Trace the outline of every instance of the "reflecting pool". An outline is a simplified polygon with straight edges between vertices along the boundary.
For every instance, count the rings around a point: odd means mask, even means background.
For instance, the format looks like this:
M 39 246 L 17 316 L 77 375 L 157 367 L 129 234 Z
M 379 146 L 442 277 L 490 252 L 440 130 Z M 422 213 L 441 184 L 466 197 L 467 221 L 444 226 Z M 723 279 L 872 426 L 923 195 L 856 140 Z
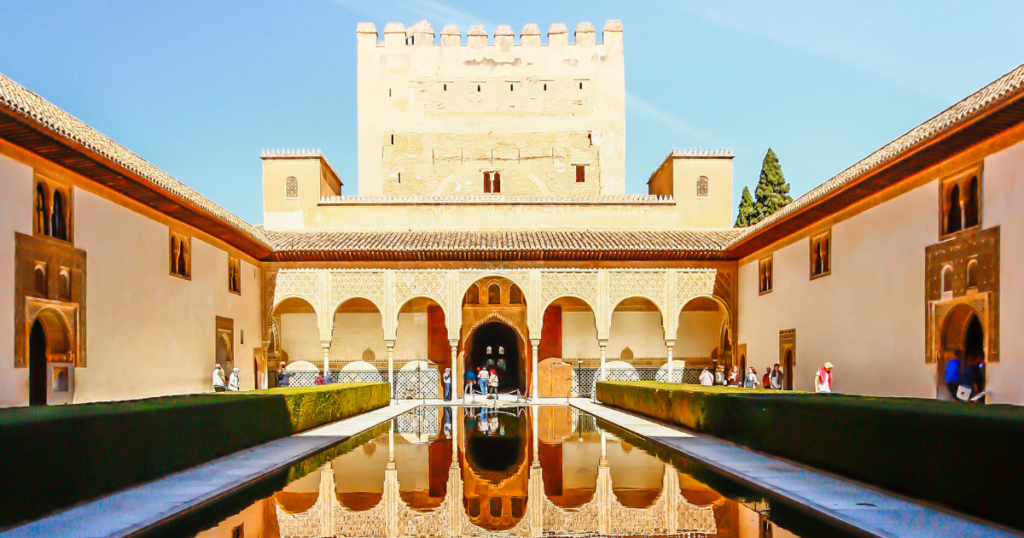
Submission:
M 757 538 L 803 536 L 841 536 L 803 516 L 727 481 L 695 463 L 568 406 L 421 407 L 309 459 L 199 514 L 163 533 L 204 537 L 443 537 L 496 535 L 522 537 L 561 536 L 703 536 Z

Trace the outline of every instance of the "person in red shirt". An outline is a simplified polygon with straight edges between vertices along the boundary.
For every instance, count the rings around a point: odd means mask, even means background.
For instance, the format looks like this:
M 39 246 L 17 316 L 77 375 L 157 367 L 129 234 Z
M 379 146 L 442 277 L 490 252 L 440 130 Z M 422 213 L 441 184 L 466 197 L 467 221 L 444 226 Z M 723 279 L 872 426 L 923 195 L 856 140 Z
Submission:
M 832 393 L 833 376 L 832 372 L 833 366 L 831 362 L 826 362 L 823 366 L 817 373 L 815 379 L 815 384 L 816 392 L 821 393 Z

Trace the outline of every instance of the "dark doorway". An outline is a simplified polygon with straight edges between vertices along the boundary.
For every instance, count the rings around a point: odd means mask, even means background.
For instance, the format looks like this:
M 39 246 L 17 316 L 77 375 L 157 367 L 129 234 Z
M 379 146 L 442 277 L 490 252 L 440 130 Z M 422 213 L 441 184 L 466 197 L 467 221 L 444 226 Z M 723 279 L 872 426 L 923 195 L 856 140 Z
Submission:
M 41 322 L 37 319 L 31 328 L 29 347 L 29 381 L 30 387 L 29 404 L 33 406 L 47 405 L 47 337 Z
M 473 332 L 470 355 L 467 359 L 467 368 L 471 368 L 475 371 L 481 367 L 496 371 L 499 377 L 499 392 L 505 393 L 517 390 L 525 392 L 523 381 L 526 377 L 520 355 L 520 348 L 517 334 L 514 329 L 503 323 L 497 322 L 489 322 L 480 326 Z
M 793 390 L 793 380 L 794 358 L 792 350 L 786 350 L 784 357 L 782 368 L 783 368 L 783 390 Z

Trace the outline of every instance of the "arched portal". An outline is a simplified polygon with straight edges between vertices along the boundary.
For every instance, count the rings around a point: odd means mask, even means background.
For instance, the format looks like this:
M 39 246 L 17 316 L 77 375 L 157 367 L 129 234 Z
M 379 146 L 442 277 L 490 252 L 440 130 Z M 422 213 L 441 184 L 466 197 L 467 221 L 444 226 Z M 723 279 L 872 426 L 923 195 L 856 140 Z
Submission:
M 727 365 L 732 356 L 731 333 L 728 313 L 724 306 L 717 300 L 710 297 L 700 296 L 692 299 L 683 306 L 679 314 L 674 356 L 685 361 L 688 367 L 712 367 L 715 361 L 721 365 Z
M 526 396 L 531 389 L 532 363 L 532 347 L 529 339 L 541 337 L 530 335 L 527 325 L 527 306 L 523 290 L 511 279 L 499 276 L 488 276 L 479 279 L 468 286 L 464 294 L 462 304 L 461 336 L 458 352 L 458 368 L 453 370 L 460 382 L 456 384 L 456 396 L 462 396 L 466 372 L 471 369 L 476 373 L 490 361 L 499 375 L 499 390 L 505 393 L 517 390 Z M 506 327 L 486 326 L 493 321 Z M 498 368 L 500 360 L 504 363 L 504 371 Z
M 282 363 L 290 364 L 299 361 L 306 361 L 314 365 L 322 363 L 323 358 L 317 312 L 309 302 L 302 298 L 290 297 L 279 302 L 271 312 L 271 343 L 267 353 L 275 363 L 275 371 L 284 369 Z M 315 377 L 315 373 L 303 373 L 290 377 L 291 386 L 312 385 Z M 220 344 L 218 340 L 218 357 L 220 353 Z M 276 382 L 276 374 L 270 377 Z
M 466 367 L 476 372 L 483 368 L 497 373 L 499 377 L 498 392 L 505 393 L 517 391 L 525 395 L 526 387 L 526 356 L 524 352 L 525 342 L 521 342 L 519 336 L 511 326 L 501 321 L 488 321 L 477 327 L 471 334 L 466 353 Z
M 969 305 L 961 304 L 950 310 L 946 315 L 942 325 L 941 336 L 942 351 L 939 356 L 943 359 L 937 361 L 938 371 L 938 377 L 937 396 L 941 399 L 954 399 L 956 394 L 950 394 L 948 389 L 945 385 L 945 371 L 947 362 L 954 357 L 959 357 L 962 369 L 973 362 L 984 363 L 987 359 L 984 326 L 977 311 Z
M 46 377 L 47 359 L 47 340 L 45 330 L 41 322 L 37 319 L 31 329 L 29 351 L 29 372 L 30 406 L 47 405 Z

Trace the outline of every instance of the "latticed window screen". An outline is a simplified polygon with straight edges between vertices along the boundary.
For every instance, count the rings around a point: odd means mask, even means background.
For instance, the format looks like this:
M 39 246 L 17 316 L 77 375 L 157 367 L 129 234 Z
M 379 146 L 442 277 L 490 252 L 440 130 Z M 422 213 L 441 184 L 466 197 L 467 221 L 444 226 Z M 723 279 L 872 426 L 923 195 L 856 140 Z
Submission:
M 290 177 L 286 179 L 285 191 L 286 189 L 285 198 L 298 198 L 298 180 L 294 177 Z
M 709 196 L 709 183 L 708 178 L 702 176 L 698 178 L 696 185 L 696 196 L 701 198 Z

